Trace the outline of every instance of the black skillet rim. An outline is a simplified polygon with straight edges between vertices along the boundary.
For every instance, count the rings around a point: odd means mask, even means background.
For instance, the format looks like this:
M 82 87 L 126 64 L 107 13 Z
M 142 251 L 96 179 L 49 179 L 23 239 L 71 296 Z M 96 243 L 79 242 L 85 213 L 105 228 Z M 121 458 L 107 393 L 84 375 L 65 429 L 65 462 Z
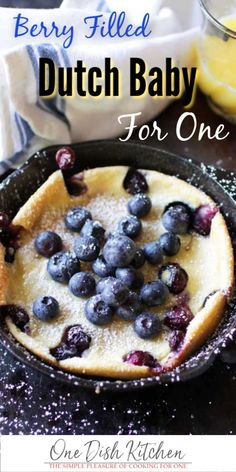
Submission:
M 216 335 L 215 346 L 208 354 L 206 359 L 198 359 L 196 354 L 189 359 L 197 359 L 196 364 L 189 367 L 185 367 L 186 362 L 172 372 L 163 374 L 159 377 L 151 377 L 125 381 L 121 380 L 89 378 L 81 376 L 77 376 L 55 368 L 45 363 L 29 352 L 15 341 L 13 337 L 9 334 L 1 322 L 0 331 L 0 341 L 7 349 L 11 353 L 19 360 L 40 372 L 59 382 L 65 383 L 98 392 L 103 391 L 129 391 L 164 384 L 170 384 L 176 382 L 189 380 L 201 374 L 211 366 L 220 350 L 224 347 L 228 340 L 219 334 L 219 340 Z M 98 141 L 86 142 L 78 144 L 70 145 L 73 149 L 81 151 L 89 147 L 94 153 L 99 147 L 114 146 L 122 150 L 125 145 L 127 149 L 138 152 L 144 151 L 144 154 L 154 154 L 156 158 L 162 156 L 162 159 L 170 158 L 178 161 L 178 164 L 191 167 L 191 171 L 199 173 L 200 167 L 199 163 L 186 158 L 158 148 L 140 144 L 139 142 L 121 143 L 115 140 L 100 140 Z M 48 156 L 50 159 L 49 172 L 42 172 L 44 180 L 53 172 L 58 169 L 54 159 L 50 158 L 50 155 L 63 145 L 57 146 L 54 145 L 43 149 L 32 156 L 28 160 L 23 166 L 8 177 L 0 184 L 0 199 L 2 190 L 14 184 L 14 180 L 26 172 L 39 160 Z M 228 195 L 220 184 L 216 182 L 206 173 L 206 179 L 212 181 L 213 186 L 223 191 L 226 197 L 235 207 L 235 215 L 236 213 L 236 206 L 234 200 Z M 135 157 L 129 165 L 135 166 L 137 160 Z M 236 318 L 232 324 L 231 328 L 236 330 Z M 183 178 L 177 171 L 175 174 Z M 38 181 L 38 187 L 43 182 Z M 159 170 L 158 166 L 158 162 L 155 170 Z M 201 354 L 202 349 L 198 352 Z

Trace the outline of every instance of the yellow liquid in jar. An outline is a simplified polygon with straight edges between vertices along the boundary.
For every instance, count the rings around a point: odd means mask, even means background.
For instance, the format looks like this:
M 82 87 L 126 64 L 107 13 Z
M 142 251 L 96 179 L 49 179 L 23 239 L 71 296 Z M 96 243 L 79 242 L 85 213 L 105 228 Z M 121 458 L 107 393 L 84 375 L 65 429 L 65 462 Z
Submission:
M 203 37 L 198 52 L 198 83 L 203 92 L 210 97 L 213 102 L 227 114 L 232 115 L 236 114 L 236 39 L 229 36 L 225 40 L 221 37 L 207 35 Z M 230 29 L 236 32 L 236 16 L 221 18 L 221 23 Z

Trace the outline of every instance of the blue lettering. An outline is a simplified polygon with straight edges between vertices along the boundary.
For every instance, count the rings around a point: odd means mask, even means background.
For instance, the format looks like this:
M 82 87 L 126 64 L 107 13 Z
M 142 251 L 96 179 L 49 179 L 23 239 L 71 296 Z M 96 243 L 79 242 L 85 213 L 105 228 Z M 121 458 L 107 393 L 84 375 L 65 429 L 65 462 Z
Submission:
M 102 14 L 86 17 L 84 19 L 84 23 L 89 26 L 90 32 L 84 36 L 89 39 L 94 37 L 99 31 L 100 36 L 104 38 L 108 36 L 111 38 L 117 37 L 117 36 L 121 38 L 126 37 L 139 36 L 148 37 L 152 32 L 150 29 L 148 32 L 148 27 L 150 19 L 150 14 L 146 13 L 143 18 L 141 26 L 135 26 L 132 24 L 127 24 L 125 20 L 126 20 L 126 13 L 123 11 L 118 14 L 114 10 L 106 21 L 104 18 L 104 15 Z
M 127 36 L 127 28 L 126 31 L 123 33 L 121 33 L 121 30 L 124 24 L 125 20 L 125 12 L 123 11 L 119 14 L 118 18 L 117 27 L 118 36 L 121 38 L 125 36 Z
M 108 30 L 109 31 L 105 32 L 105 27 L 107 27 L 105 21 L 103 23 L 104 26 L 101 27 L 101 36 L 104 37 L 108 36 L 108 34 L 111 38 L 116 36 L 116 31 L 113 35 L 112 30 L 116 22 L 117 17 L 117 13 L 115 11 L 110 15 L 109 20 L 108 26 Z
M 152 33 L 151 29 L 149 32 L 146 32 L 146 30 L 148 26 L 150 18 L 150 14 L 148 13 L 147 12 L 144 16 L 143 21 L 141 26 L 136 29 L 136 31 L 135 35 L 137 36 L 144 35 L 142 36 L 147 37 Z
M 21 15 L 21 13 L 19 13 L 16 17 L 12 18 L 16 20 L 15 29 L 14 37 L 18 38 L 16 37 L 22 36 L 28 33 L 28 27 L 24 26 L 27 22 L 28 24 L 28 18 Z M 24 31 L 20 32 L 22 28 L 23 30 Z
M 28 33 L 32 37 L 36 37 L 42 35 L 42 37 L 47 38 L 54 35 L 56 38 L 65 37 L 65 38 L 62 44 L 65 49 L 70 47 L 73 41 L 74 35 L 74 27 L 72 26 L 68 27 L 64 25 L 61 30 L 59 28 L 53 20 L 50 27 L 45 25 L 43 21 L 38 24 L 36 24 L 25 26 L 29 22 L 29 18 L 22 16 L 20 12 L 17 16 L 12 19 L 16 20 L 15 27 L 15 32 L 14 34 L 15 38 L 22 36 Z
M 54 21 L 52 23 L 53 29 L 55 29 L 55 34 L 57 38 L 60 38 L 62 36 L 67 36 L 63 43 L 64 49 L 69 48 L 73 41 L 74 35 L 74 27 L 72 26 L 68 28 L 65 26 L 64 25 L 61 33 L 60 33 L 58 28 Z
M 100 27 L 99 22 L 99 18 L 103 17 L 103 15 L 98 15 L 94 16 L 86 17 L 84 19 L 85 24 L 88 24 L 89 20 L 93 20 L 93 24 L 90 27 L 91 31 L 90 35 L 85 35 L 85 37 L 89 39 L 93 37 L 95 34 L 98 28 Z
M 42 22 L 41 25 L 41 29 L 38 30 L 38 25 L 34 24 L 31 28 L 30 30 L 30 34 L 32 37 L 36 37 L 40 35 L 42 30 Z

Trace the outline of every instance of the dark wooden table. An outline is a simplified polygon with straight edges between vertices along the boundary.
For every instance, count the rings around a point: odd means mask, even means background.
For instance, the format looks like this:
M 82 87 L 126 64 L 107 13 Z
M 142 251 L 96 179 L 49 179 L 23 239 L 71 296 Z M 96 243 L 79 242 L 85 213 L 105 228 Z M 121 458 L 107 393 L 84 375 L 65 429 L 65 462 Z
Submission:
M 130 434 L 236 434 L 236 364 L 228 364 L 218 359 L 210 370 L 189 383 L 158 387 L 153 389 L 134 393 L 97 395 L 54 382 L 16 361 L 10 354 L 0 347 L 0 433 L 8 434 Z M 169 131 L 168 140 L 161 144 L 152 139 L 148 140 L 147 145 L 159 146 L 203 162 L 227 169 L 235 170 L 236 138 L 236 127 L 224 123 L 231 134 L 226 141 L 221 142 L 204 140 L 200 142 L 195 138 L 185 144 L 176 139 L 175 128 L 177 120 L 183 111 L 179 103 L 175 103 L 156 118 L 160 126 Z M 209 109 L 203 96 L 199 94 L 194 109 L 199 123 L 204 122 L 214 129 L 223 121 Z M 11 1 L 0 0 L 0 5 L 11 6 L 29 6 L 31 2 L 23 1 Z M 233 349 L 229 361 L 236 362 L 236 354 Z M 44 4 L 40 2 L 34 2 L 34 6 Z

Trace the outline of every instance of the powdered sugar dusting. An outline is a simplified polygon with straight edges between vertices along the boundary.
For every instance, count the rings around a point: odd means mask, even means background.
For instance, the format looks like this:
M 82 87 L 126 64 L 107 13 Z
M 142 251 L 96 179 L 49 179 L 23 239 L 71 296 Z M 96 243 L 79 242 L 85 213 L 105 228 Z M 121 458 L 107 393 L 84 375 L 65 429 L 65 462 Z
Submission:
M 118 223 L 123 215 L 127 214 L 127 199 L 123 197 L 119 198 L 115 198 L 109 194 L 104 193 L 99 195 L 99 194 L 88 202 L 87 207 L 91 212 L 94 219 L 99 221 L 107 230 L 109 232 L 116 231 Z

